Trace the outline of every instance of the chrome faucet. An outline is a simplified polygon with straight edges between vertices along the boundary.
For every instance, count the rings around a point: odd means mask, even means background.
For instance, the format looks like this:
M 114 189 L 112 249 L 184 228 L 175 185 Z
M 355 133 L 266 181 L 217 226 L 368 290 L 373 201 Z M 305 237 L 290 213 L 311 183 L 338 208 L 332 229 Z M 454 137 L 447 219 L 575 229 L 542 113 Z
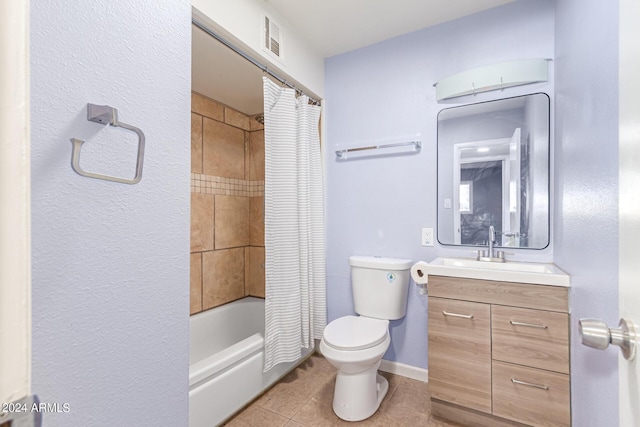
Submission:
M 495 254 L 494 253 L 495 232 L 495 229 L 493 225 L 490 225 L 489 230 L 488 253 L 488 257 L 493 258 Z
M 478 254 L 476 259 L 479 261 L 492 262 L 506 262 L 503 251 L 494 251 L 494 245 L 496 238 L 496 234 L 494 226 L 490 225 L 489 227 L 488 250 L 478 250 Z

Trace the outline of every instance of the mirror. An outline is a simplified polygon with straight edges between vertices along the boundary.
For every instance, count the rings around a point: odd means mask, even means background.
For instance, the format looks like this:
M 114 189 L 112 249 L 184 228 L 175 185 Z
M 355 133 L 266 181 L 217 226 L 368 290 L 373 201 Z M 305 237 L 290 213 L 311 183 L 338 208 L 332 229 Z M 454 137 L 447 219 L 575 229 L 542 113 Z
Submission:
M 489 226 L 493 225 L 496 232 L 495 246 L 510 248 L 544 249 L 549 243 L 549 190 L 550 104 L 548 95 L 540 93 L 444 109 L 438 115 L 437 165 L 438 170 L 438 241 L 444 245 L 488 246 Z

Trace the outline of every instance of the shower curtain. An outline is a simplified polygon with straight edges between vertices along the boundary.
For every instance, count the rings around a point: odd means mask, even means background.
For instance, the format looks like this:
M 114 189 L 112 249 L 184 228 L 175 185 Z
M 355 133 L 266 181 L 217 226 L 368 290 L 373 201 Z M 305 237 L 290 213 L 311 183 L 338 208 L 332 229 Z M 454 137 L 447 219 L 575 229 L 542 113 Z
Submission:
M 309 98 L 303 95 L 296 98 L 295 90 L 282 87 L 263 76 L 265 135 L 265 260 L 266 291 L 265 310 L 265 372 L 276 364 L 295 361 L 301 358 L 301 349 L 313 347 L 315 339 L 321 339 L 326 322 L 325 234 L 322 165 L 319 136 L 320 106 L 309 105 Z

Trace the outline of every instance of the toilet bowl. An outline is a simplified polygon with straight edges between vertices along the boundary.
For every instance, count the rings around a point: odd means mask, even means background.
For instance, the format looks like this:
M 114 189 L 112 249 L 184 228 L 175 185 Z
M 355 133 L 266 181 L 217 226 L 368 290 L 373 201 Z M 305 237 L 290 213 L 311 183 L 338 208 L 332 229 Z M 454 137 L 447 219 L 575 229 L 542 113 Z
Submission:
M 355 310 L 360 316 L 349 315 L 335 319 L 326 326 L 320 345 L 320 350 L 323 355 L 337 370 L 333 407 L 335 414 L 342 419 L 349 421 L 358 421 L 368 418 L 377 411 L 388 390 L 388 381 L 377 372 L 382 359 L 390 344 L 389 321 L 405 317 L 408 293 L 409 271 L 412 264 L 412 260 L 375 257 L 353 256 L 349 258 L 351 267 L 351 282 Z
M 328 325 L 320 343 L 320 350 L 323 355 L 337 370 L 336 382 L 333 403 L 333 409 L 337 416 L 348 421 L 357 421 L 365 419 L 374 414 L 388 391 L 388 381 L 377 373 L 383 356 L 390 345 L 390 337 L 388 331 L 388 320 L 384 320 L 354 316 L 346 316 L 335 320 Z

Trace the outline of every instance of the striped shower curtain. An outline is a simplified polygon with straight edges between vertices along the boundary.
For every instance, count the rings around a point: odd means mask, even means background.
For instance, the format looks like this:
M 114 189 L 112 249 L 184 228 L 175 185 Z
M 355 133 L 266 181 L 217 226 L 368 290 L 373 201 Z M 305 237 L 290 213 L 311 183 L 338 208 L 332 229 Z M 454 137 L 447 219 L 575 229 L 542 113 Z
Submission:
M 265 311 L 265 372 L 278 363 L 297 361 L 301 356 L 301 349 L 312 347 L 315 339 L 320 339 L 326 323 L 325 234 L 322 165 L 319 136 L 320 107 L 309 105 L 309 98 L 305 96 L 296 97 L 295 91 L 276 84 L 265 76 L 263 80 L 264 96 L 265 140 L 265 249 L 266 292 Z

